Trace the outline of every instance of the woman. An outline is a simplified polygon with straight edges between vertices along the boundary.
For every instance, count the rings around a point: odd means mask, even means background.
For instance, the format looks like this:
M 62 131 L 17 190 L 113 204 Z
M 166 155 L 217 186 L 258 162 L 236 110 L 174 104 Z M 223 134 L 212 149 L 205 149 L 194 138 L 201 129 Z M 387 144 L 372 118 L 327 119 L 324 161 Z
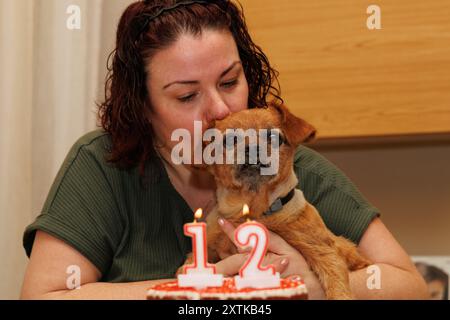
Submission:
M 183 235 L 182 225 L 193 220 L 193 209 L 201 207 L 207 212 L 214 204 L 215 183 L 210 175 L 186 165 L 175 166 L 169 155 L 176 142 L 171 141 L 171 133 L 177 128 L 187 128 L 192 134 L 194 120 L 202 121 L 204 130 L 213 121 L 245 108 L 264 107 L 271 98 L 280 104 L 279 91 L 272 85 L 277 76 L 262 51 L 251 41 L 240 9 L 230 1 L 189 1 L 152 0 L 133 3 L 124 12 L 118 27 L 116 48 L 106 88 L 106 100 L 100 106 L 100 117 L 103 130 L 87 134 L 74 145 L 56 178 L 40 216 L 27 229 L 24 236 L 24 246 L 30 259 L 22 291 L 22 298 L 145 298 L 146 289 L 161 279 L 172 278 L 190 250 L 190 239 Z M 362 253 L 376 263 L 381 274 L 381 289 L 370 290 L 366 284 L 369 275 L 364 269 L 350 274 L 351 288 L 357 298 L 422 298 L 426 296 L 426 286 L 407 255 L 379 219 L 377 210 L 366 201 L 348 179 L 336 168 L 312 150 L 303 147 L 297 152 L 295 170 L 307 199 L 316 206 L 331 230 L 355 241 Z M 324 298 L 323 290 L 300 253 L 291 247 L 279 236 L 272 233 L 266 263 L 273 263 L 283 277 L 299 275 L 304 278 L 312 298 Z M 234 254 L 217 263 L 217 271 L 226 275 L 236 274 L 246 258 L 243 254 Z M 222 220 L 223 230 L 232 237 L 234 227 Z

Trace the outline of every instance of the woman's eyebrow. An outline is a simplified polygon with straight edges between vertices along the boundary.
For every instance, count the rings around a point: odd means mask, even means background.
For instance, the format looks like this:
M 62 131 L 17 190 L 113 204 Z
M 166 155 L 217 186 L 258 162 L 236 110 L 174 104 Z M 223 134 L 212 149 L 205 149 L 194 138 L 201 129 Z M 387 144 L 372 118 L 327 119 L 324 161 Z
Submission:
M 230 66 L 223 72 L 222 73 L 220 77 L 221 78 L 223 77 L 234 68 L 235 65 L 240 64 L 241 64 L 241 61 L 236 61 L 232 63 L 231 66 Z
M 186 80 L 182 81 L 175 81 L 168 84 L 163 87 L 163 91 L 164 90 L 171 86 L 175 84 L 198 84 L 199 82 L 200 81 L 189 80 Z
M 197 80 L 182 80 L 178 81 L 175 81 L 168 84 L 163 87 L 163 91 L 164 90 L 171 86 L 175 84 L 187 84 L 191 85 L 193 84 L 197 84 L 200 82 Z M 221 73 L 220 78 L 224 77 L 224 76 L 232 70 L 236 65 L 241 64 L 241 61 L 235 61 L 224 71 Z

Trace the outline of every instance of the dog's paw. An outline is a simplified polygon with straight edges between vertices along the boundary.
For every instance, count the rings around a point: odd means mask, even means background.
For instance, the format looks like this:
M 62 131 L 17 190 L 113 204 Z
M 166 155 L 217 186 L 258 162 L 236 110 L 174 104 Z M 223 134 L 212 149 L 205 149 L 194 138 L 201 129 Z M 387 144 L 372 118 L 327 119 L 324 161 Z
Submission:
M 329 292 L 326 294 L 327 300 L 353 300 L 356 298 L 349 292 Z

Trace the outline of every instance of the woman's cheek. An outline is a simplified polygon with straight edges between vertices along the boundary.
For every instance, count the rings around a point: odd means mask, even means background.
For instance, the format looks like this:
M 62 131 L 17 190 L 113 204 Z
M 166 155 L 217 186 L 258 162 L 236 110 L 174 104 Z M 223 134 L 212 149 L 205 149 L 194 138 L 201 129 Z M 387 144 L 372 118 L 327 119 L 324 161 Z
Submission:
M 241 111 L 248 108 L 248 87 L 247 83 L 245 83 L 240 87 L 239 94 L 235 96 L 239 97 L 238 100 L 237 102 L 236 100 L 236 110 L 232 112 L 234 112 Z

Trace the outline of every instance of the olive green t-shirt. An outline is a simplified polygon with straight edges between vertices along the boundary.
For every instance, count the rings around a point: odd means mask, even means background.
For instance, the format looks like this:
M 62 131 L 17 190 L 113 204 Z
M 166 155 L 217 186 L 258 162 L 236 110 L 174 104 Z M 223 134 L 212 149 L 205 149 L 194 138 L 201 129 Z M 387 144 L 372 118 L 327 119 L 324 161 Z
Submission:
M 183 224 L 193 221 L 193 212 L 185 201 L 172 185 L 162 163 L 147 166 L 146 174 L 151 178 L 145 187 L 141 182 L 138 169 L 121 170 L 106 162 L 105 156 L 112 146 L 110 136 L 102 130 L 96 130 L 80 138 L 71 149 L 58 173 L 49 193 L 41 213 L 32 224 L 26 228 L 23 239 L 23 246 L 30 257 L 36 230 L 41 230 L 65 242 L 77 250 L 93 263 L 103 275 L 101 281 L 110 282 L 129 282 L 173 277 L 178 267 L 184 262 L 186 254 L 191 251 L 191 238 L 186 237 L 183 232 Z M 346 176 L 332 164 L 316 152 L 301 145 L 295 155 L 294 169 L 299 180 L 298 188 L 302 189 L 306 199 L 317 208 L 329 229 L 337 235 L 342 235 L 358 244 L 369 223 L 378 215 L 378 210 L 369 203 Z

